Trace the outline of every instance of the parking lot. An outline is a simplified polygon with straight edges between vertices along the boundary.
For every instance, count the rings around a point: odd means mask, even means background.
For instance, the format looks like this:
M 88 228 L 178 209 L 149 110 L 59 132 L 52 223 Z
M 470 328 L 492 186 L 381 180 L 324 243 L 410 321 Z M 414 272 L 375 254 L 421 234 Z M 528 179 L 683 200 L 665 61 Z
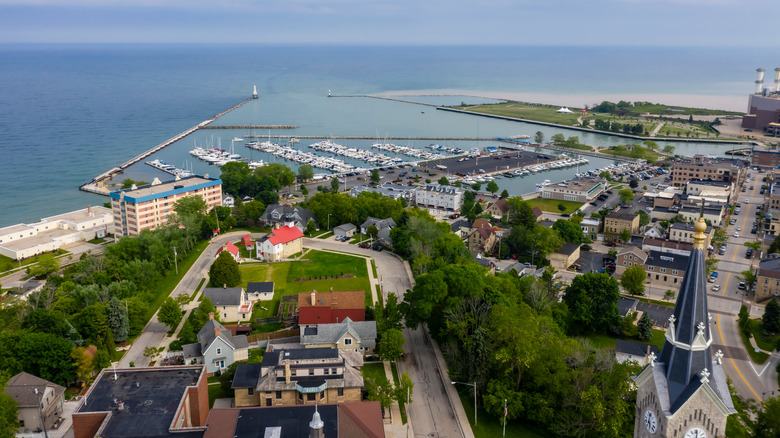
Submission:
M 637 305 L 636 310 L 647 313 L 649 319 L 654 327 L 666 328 L 668 324 L 668 318 L 673 314 L 673 307 L 670 307 L 657 304 L 648 303 L 640 301 Z
M 446 172 L 460 176 L 482 174 L 491 172 L 504 171 L 515 169 L 531 165 L 542 163 L 552 160 L 553 156 L 534 152 L 507 150 L 501 148 L 499 153 L 493 156 L 471 157 L 466 156 L 452 157 L 444 160 L 422 163 L 421 167 L 433 170 L 446 170 Z M 445 166 L 445 169 L 438 166 Z

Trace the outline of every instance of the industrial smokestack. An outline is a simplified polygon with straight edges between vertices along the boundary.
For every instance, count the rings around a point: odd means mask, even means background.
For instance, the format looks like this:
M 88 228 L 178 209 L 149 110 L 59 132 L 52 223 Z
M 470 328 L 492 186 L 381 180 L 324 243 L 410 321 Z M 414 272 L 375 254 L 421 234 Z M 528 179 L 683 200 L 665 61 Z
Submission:
M 757 79 L 755 82 L 756 86 L 756 90 L 755 92 L 756 94 L 760 94 L 762 93 L 763 85 L 763 81 L 765 69 L 763 68 L 759 68 L 755 71 L 757 71 Z
M 776 68 L 775 70 L 775 74 L 774 85 L 775 85 L 774 90 L 775 94 L 780 92 L 780 68 Z

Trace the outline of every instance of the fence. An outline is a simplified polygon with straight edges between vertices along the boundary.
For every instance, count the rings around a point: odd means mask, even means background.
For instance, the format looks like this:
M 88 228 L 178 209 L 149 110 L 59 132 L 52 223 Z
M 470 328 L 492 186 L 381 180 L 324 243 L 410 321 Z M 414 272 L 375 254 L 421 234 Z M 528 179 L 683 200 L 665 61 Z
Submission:
M 272 332 L 257 334 L 247 336 L 247 341 L 250 343 L 254 343 L 264 341 L 289 337 L 296 337 L 300 336 L 300 328 L 291 328 L 293 329 L 288 329 Z

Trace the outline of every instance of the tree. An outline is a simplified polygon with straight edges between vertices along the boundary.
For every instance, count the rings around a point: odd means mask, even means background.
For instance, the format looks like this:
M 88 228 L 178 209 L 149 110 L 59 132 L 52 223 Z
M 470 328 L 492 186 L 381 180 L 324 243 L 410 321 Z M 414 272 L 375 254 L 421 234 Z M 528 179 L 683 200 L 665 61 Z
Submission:
M 331 179 L 331 191 L 335 193 L 337 193 L 339 190 L 339 182 L 337 178 L 335 177 Z
M 541 144 L 544 143 L 545 136 L 543 132 L 541 131 L 537 131 L 535 134 L 534 138 L 534 142 L 537 144 Z
M 444 176 L 443 176 L 438 180 L 438 184 L 443 185 L 449 185 L 449 180 Z
M 666 300 L 670 301 L 675 299 L 676 297 L 676 293 L 672 290 L 667 290 L 664 295 L 663 299 Z
M 780 436 L 780 397 L 772 397 L 763 403 L 763 409 L 759 410 L 757 416 L 754 426 L 754 437 L 775 437 Z
M 72 356 L 73 345 L 70 341 L 51 334 L 43 333 L 9 332 L 1 332 L 0 337 L 0 351 L 4 351 L 0 358 L 0 369 L 4 370 L 11 374 L 15 374 L 24 371 L 42 378 L 62 385 L 66 385 L 74 380 L 76 376 Z
M 647 312 L 644 312 L 638 323 L 638 336 L 641 341 L 648 341 L 652 339 L 653 335 L 652 329 L 652 325 L 648 316 Z
M 636 212 L 639 216 L 639 226 L 642 227 L 647 226 L 650 222 L 650 218 L 648 214 L 644 211 L 640 210 Z
M 499 188 L 498 184 L 494 181 L 489 181 L 486 187 L 486 190 L 492 194 L 495 194 L 499 189 Z
M 297 176 L 300 181 L 307 181 L 312 179 L 314 175 L 314 171 L 312 165 L 304 164 L 298 168 Z
M 509 198 L 509 192 L 505 189 L 504 189 L 499 196 L 503 199 Z
M 617 304 L 620 294 L 617 281 L 606 274 L 595 274 L 587 273 L 574 277 L 570 286 L 567 287 L 564 301 L 568 307 L 572 321 L 581 327 L 585 332 L 605 333 L 617 326 L 619 315 Z
M 552 227 L 564 241 L 578 244 L 582 242 L 584 237 L 582 228 L 572 221 L 564 219 L 558 219 L 553 225 Z
M 706 273 L 708 276 L 710 275 L 717 270 L 718 264 L 718 260 L 713 257 L 708 257 L 705 261 L 705 267 Z
M 665 145 L 662 150 L 666 153 L 669 154 L 673 154 L 675 150 L 675 146 L 669 145 Z
M 564 135 L 560 133 L 557 133 L 551 136 L 551 141 L 556 144 L 560 144 L 565 142 L 565 137 Z
M 738 279 L 744 282 L 748 285 L 753 285 L 756 281 L 756 273 L 755 273 L 751 270 L 745 270 L 741 272 L 741 273 L 738 277 Z
M 182 318 L 182 312 L 177 302 L 172 297 L 168 297 L 161 306 L 158 313 L 158 320 L 169 327 L 170 330 L 175 329 L 178 325 Z
M 371 172 L 370 179 L 372 182 L 377 183 L 381 180 L 380 175 L 378 169 L 373 169 Z
M 366 229 L 366 233 L 373 239 L 377 239 L 376 238 L 378 234 L 378 229 L 375 224 L 374 226 L 373 224 Z
M 174 203 L 173 208 L 177 215 L 182 216 L 191 216 L 204 215 L 207 211 L 208 207 L 203 197 L 199 195 L 191 195 L 179 199 Z
M 646 278 L 646 272 L 643 265 L 636 264 L 627 268 L 623 273 L 620 280 L 621 284 L 626 291 L 633 295 L 643 295 L 645 290 L 644 282 Z
M 633 178 L 629 181 L 629 187 L 633 189 L 638 187 L 639 184 L 637 179 Z
M 620 198 L 620 202 L 625 204 L 625 203 L 629 202 L 634 199 L 634 193 L 629 189 L 620 189 L 618 193 Z
M 481 189 L 481 184 L 480 182 L 476 182 L 472 184 L 471 187 L 473 190 L 478 191 Z
M 395 399 L 395 391 L 392 384 L 385 375 L 374 378 L 365 378 L 365 386 L 368 393 L 368 400 L 375 401 L 379 401 L 381 406 L 385 409 L 389 408 Z
M 9 377 L 6 373 L 0 371 L 0 437 L 5 438 L 15 437 L 19 426 L 18 415 L 18 404 L 15 399 L 4 391 Z
M 232 385 L 237 367 L 239 364 L 239 362 L 235 362 L 228 366 L 226 370 L 222 371 L 219 377 L 220 385 L 224 393 L 230 393 L 232 390 Z
M 403 352 L 404 341 L 403 333 L 399 330 L 395 328 L 391 328 L 382 333 L 380 341 L 378 343 L 376 351 L 377 355 L 383 360 L 392 362 L 400 359 Z
M 758 254 L 760 251 L 762 246 L 761 242 L 752 241 L 744 243 L 744 246 L 750 249 L 755 253 Z
M 310 236 L 315 232 L 317 231 L 317 227 L 315 222 L 313 221 L 315 220 L 310 219 L 306 227 L 306 233 Z
M 58 262 L 55 258 L 54 254 L 45 254 L 38 257 L 37 263 L 33 265 L 26 270 L 28 274 L 34 277 L 41 278 L 58 271 L 61 268 Z
M 395 398 L 398 402 L 403 401 L 407 404 L 411 403 L 411 399 L 413 392 L 414 385 L 407 371 L 405 371 L 400 377 L 398 386 L 395 391 Z
M 742 331 L 746 334 L 750 334 L 750 326 L 749 322 L 750 320 L 750 314 L 746 305 L 742 304 L 738 316 L 738 325 Z
M 780 332 L 780 305 L 774 297 L 766 304 L 764 313 L 762 317 L 762 326 L 765 331 L 770 334 L 775 334 Z
M 221 252 L 210 268 L 209 274 L 211 287 L 219 287 L 223 286 L 230 287 L 237 287 L 241 282 L 241 274 L 238 267 L 238 264 L 229 252 L 225 250 Z
M 627 228 L 626 228 L 621 231 L 620 236 L 621 241 L 625 243 L 629 242 L 631 238 L 631 231 Z
M 726 243 L 726 242 L 728 238 L 726 231 L 722 229 L 716 229 L 713 233 L 712 242 L 713 246 L 717 247 L 716 248 L 721 246 Z
M 91 356 L 86 353 L 86 347 L 77 347 L 71 352 L 71 356 L 74 362 L 75 371 L 78 381 L 86 382 L 90 380 L 94 369 L 93 360 Z
M 123 342 L 128 339 L 129 325 L 127 312 L 116 297 L 112 297 L 108 303 L 106 309 L 107 322 L 112 332 L 114 341 L 117 342 Z

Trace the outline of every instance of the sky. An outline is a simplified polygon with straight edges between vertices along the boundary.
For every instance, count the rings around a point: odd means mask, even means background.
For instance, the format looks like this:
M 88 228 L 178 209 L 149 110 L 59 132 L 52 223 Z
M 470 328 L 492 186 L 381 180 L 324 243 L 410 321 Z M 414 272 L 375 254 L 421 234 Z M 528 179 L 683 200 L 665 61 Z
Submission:
M 0 43 L 54 42 L 59 43 L 195 43 L 312 44 L 491 45 L 710 46 L 780 46 L 776 31 L 780 24 L 777 0 L 347 0 L 0 0 Z

